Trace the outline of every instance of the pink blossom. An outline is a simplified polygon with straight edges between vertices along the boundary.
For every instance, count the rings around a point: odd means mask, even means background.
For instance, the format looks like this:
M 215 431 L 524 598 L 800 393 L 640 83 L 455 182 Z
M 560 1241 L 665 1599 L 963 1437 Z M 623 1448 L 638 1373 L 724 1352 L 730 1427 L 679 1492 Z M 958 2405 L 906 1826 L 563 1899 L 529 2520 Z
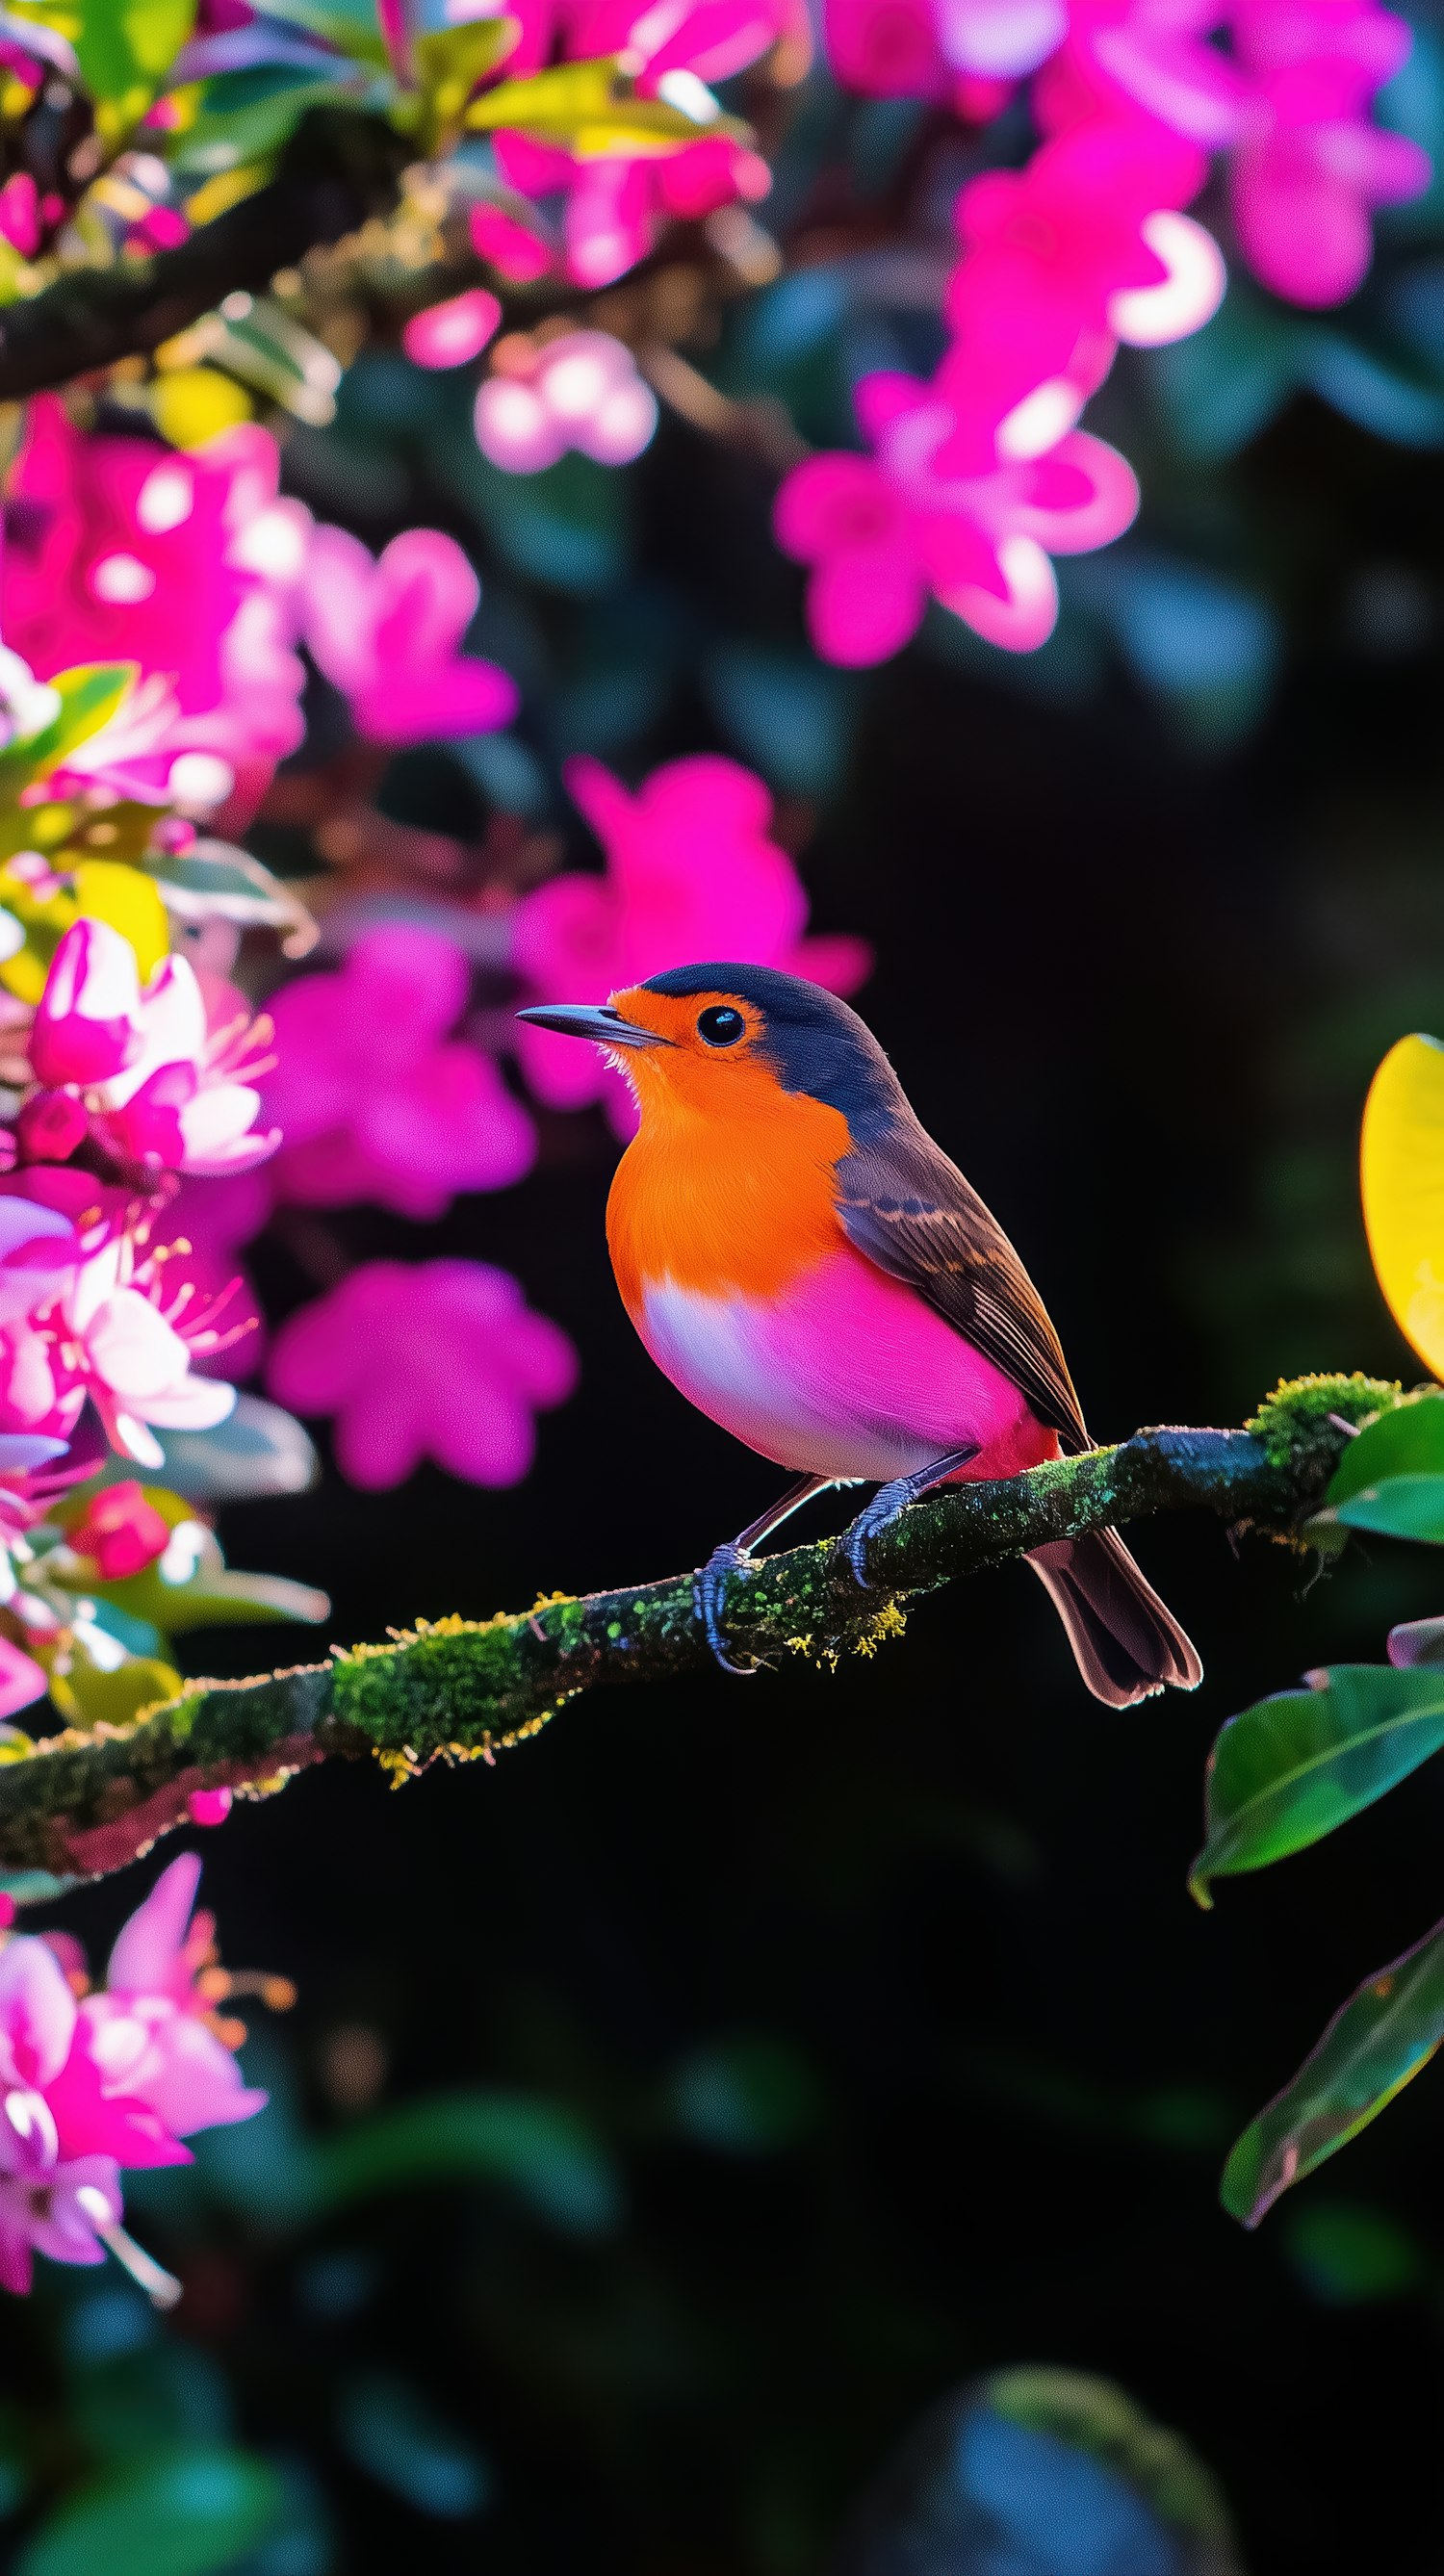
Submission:
M 519 194 L 540 198 L 564 192 L 563 234 L 566 272 L 579 285 L 594 289 L 612 283 L 650 252 L 659 229 L 668 219 L 697 220 L 733 201 L 755 202 L 767 194 L 772 178 L 765 160 L 729 136 L 702 134 L 698 140 L 660 157 L 577 156 L 519 133 L 503 132 L 496 136 L 496 157 L 503 176 Z
M 355 1485 L 373 1491 L 398 1485 L 427 1457 L 457 1477 L 485 1486 L 512 1485 L 527 1474 L 535 1451 L 533 1411 L 563 1402 L 576 1380 L 572 1346 L 556 1325 L 526 1307 L 519 1283 L 491 1265 L 445 1258 L 414 1267 L 387 1261 L 364 1264 L 327 1295 L 290 1317 L 277 1332 L 267 1381 L 278 1400 L 305 1414 L 335 1414 L 335 1451 L 342 1473 Z
M 13 2114 L 18 2107 L 12 2095 L 0 2113 L 0 2285 L 21 2296 L 31 2289 L 35 2251 L 61 2263 L 94 2265 L 104 2261 L 109 2236 L 119 2228 L 122 2206 L 117 2167 L 112 2157 L 91 2155 L 61 2161 L 46 2152 L 45 2134 L 17 2128 Z
M 492 203 L 477 203 L 469 211 L 469 233 L 474 251 L 511 283 L 532 283 L 547 273 L 553 263 L 553 248 L 537 230 Z M 513 54 L 508 69 L 514 69 L 517 58 Z
M 0 1640 L 0 1720 L 7 1720 L 42 1697 L 48 1689 L 48 1678 L 43 1668 L 7 1637 Z
M 170 1864 L 119 1933 L 108 1963 L 105 1993 L 87 1998 L 78 2015 L 87 2049 L 100 2066 L 108 2090 L 141 2103 L 175 2137 L 248 2118 L 265 2105 L 266 2093 L 246 2086 L 233 2051 L 215 2029 L 215 2000 L 233 1989 L 235 1981 L 210 1973 L 215 1923 L 209 1912 L 191 1914 L 202 1869 L 198 1856 L 186 1852 Z
M 435 530 L 412 529 L 392 540 L 378 560 L 351 534 L 330 526 L 317 529 L 311 544 L 303 613 L 303 637 L 323 673 L 348 697 L 357 731 L 377 742 L 400 743 L 494 729 L 514 717 L 519 699 L 511 677 L 490 661 L 458 658 L 457 648 L 478 607 L 480 588 L 467 558 L 454 540 Z
M 154 1471 L 165 1463 L 151 1427 L 205 1430 L 226 1419 L 236 1403 L 233 1385 L 192 1374 L 191 1359 L 207 1355 L 224 1338 L 216 1310 L 198 1303 L 189 1282 L 173 1283 L 163 1262 L 123 1233 L 89 1254 L 59 1296 L 19 1331 L 0 1334 L 0 1422 L 68 1438 L 88 1395 L 115 1450 Z
M 412 362 L 428 369 L 447 369 L 465 364 L 481 353 L 500 325 L 501 307 L 496 297 L 483 289 L 474 289 L 415 313 L 402 329 L 402 346 Z
M 1239 70 L 1211 40 L 1225 25 L 1229 0 L 1069 0 L 1069 39 L 1038 76 L 1032 101 L 1043 129 L 1054 133 L 1103 111 L 1115 116 L 1140 111 L 1174 134 L 1211 150 L 1236 141 L 1242 130 L 1249 89 Z
M 531 473 L 552 465 L 570 448 L 608 465 L 630 461 L 648 445 L 657 425 L 657 403 L 626 346 L 603 331 L 584 330 L 565 333 L 538 346 L 515 339 L 504 344 L 506 367 L 498 365 L 477 390 L 474 415 L 477 442 L 492 462 L 512 472 Z
M 827 0 L 825 26 L 828 54 L 837 77 L 846 86 L 872 96 L 956 97 L 961 82 L 977 79 L 1012 79 L 1033 71 L 1056 47 L 1067 30 L 1068 12 L 1063 0 Z
M 699 139 L 659 156 L 575 155 L 512 131 L 498 132 L 495 143 L 498 167 L 511 187 L 532 198 L 565 192 L 564 234 L 567 272 L 579 284 L 593 289 L 613 282 L 650 250 L 658 227 L 669 218 L 696 219 L 727 203 L 760 198 L 771 184 L 764 160 L 728 136 L 706 134 L 706 122 L 716 110 L 703 85 L 732 77 L 784 37 L 797 47 L 806 43 L 806 15 L 794 0 L 698 0 L 659 10 L 644 0 L 573 0 L 562 19 L 563 51 L 570 60 L 624 55 L 641 97 L 667 99 L 699 117 Z M 514 54 L 505 66 L 509 74 L 519 65 Z
M 568 788 L 604 847 L 606 874 L 572 874 L 553 879 L 523 898 L 515 919 L 513 958 L 531 1000 L 595 1000 L 682 961 L 713 955 L 782 967 L 845 994 L 868 972 L 869 952 L 856 939 L 805 937 L 807 897 L 788 854 L 768 837 L 772 800 L 760 779 L 727 758 L 704 755 L 672 762 L 652 774 L 634 796 L 593 759 L 575 758 L 564 771 Z M 527 1078 L 541 1099 L 570 1108 L 603 1097 L 620 1132 L 629 1133 L 636 1120 L 627 1087 L 591 1052 L 523 1023 L 516 1035 Z
M 43 1201 L 43 1184 L 36 1185 L 33 1195 L 23 1196 L 9 1189 L 0 1190 L 0 1327 L 11 1326 L 52 1299 L 61 1283 L 76 1270 L 83 1248 L 68 1215 Z
M 22 1152 L 39 1147 L 41 1160 L 62 1160 L 61 1101 L 71 1095 L 71 1151 L 90 1132 L 120 1163 L 146 1169 L 218 1174 L 264 1160 L 279 1142 L 277 1133 L 257 1134 L 254 1123 L 261 1101 L 251 1077 L 268 1067 L 269 1021 L 253 1021 L 244 1007 L 220 1030 L 208 1029 L 205 1002 L 194 971 L 184 957 L 166 956 L 143 989 L 130 943 L 102 920 L 81 919 L 66 932 L 56 951 L 29 1036 L 30 1063 L 45 1091 L 43 1106 L 19 1131 Z
M 304 1204 L 339 1205 L 366 1198 L 420 1220 L 439 1217 L 457 1192 L 505 1187 L 529 1168 L 535 1145 L 530 1119 L 508 1092 L 492 1060 L 467 1040 L 450 1035 L 466 1007 L 470 973 L 464 953 L 439 931 L 400 922 L 364 933 L 338 972 L 301 977 L 283 989 L 273 1003 L 279 1060 L 267 1090 L 267 1103 L 287 1139 L 273 1174 L 279 1196 Z
M 1153 344 L 1185 336 L 1209 318 L 1224 293 L 1224 267 L 1212 237 L 1179 211 L 1196 194 L 1207 172 L 1203 153 L 1162 127 L 1136 117 L 1091 119 L 1044 144 L 1022 172 L 989 172 L 967 184 L 956 209 L 965 254 L 950 284 L 947 312 L 960 344 L 940 373 L 939 386 L 976 434 L 965 449 L 955 436 L 944 449 L 943 464 L 964 472 L 990 462 L 994 432 L 1005 453 L 1041 453 L 1076 419 L 1085 398 L 1106 371 L 1117 339 Z M 1009 435 L 1006 424 L 1022 405 L 1027 410 Z
M 127 1480 L 100 1489 L 89 1501 L 84 1518 L 68 1530 L 68 1544 L 77 1555 L 91 1559 L 101 1579 L 108 1581 L 124 1580 L 138 1573 L 164 1553 L 171 1535 L 167 1521 L 147 1500 L 138 1482 Z
M 225 773 L 254 804 L 279 758 L 300 741 L 302 669 L 291 648 L 292 594 L 304 560 L 308 516 L 298 505 L 279 499 L 276 443 L 260 425 L 243 424 L 183 456 L 138 439 L 79 434 L 57 399 L 45 395 L 30 405 L 27 439 L 11 472 L 0 588 L 0 629 L 42 676 L 85 661 L 134 661 L 162 690 L 153 737 L 136 748 L 137 778 L 154 796 L 166 793 L 178 762 L 204 760 L 213 805 L 228 795 Z
M 1034 650 L 1046 640 L 1056 621 L 1058 602 L 1051 555 L 1091 550 L 1122 534 L 1136 513 L 1139 492 L 1132 471 L 1117 452 L 1084 432 L 1069 430 L 1041 455 L 997 455 L 981 471 L 947 472 L 943 454 L 958 437 L 958 416 L 936 390 L 903 377 L 873 377 L 858 389 L 859 411 L 877 443 L 876 461 L 848 455 L 820 455 L 795 468 L 777 497 L 776 528 L 783 549 L 812 567 L 807 616 L 817 649 L 842 664 L 872 664 L 899 650 L 918 627 L 930 592 L 989 642 L 1014 651 Z
M 1372 258 L 1372 209 L 1419 195 L 1430 183 L 1430 159 L 1414 142 L 1374 125 L 1369 113 L 1378 89 L 1401 67 L 1412 41 L 1406 23 L 1365 0 L 1240 0 L 1233 19 L 1238 58 L 1252 80 L 1253 98 L 1231 172 L 1232 210 L 1249 264 L 1269 288 L 1303 306 L 1326 307 L 1340 302 L 1360 285 Z

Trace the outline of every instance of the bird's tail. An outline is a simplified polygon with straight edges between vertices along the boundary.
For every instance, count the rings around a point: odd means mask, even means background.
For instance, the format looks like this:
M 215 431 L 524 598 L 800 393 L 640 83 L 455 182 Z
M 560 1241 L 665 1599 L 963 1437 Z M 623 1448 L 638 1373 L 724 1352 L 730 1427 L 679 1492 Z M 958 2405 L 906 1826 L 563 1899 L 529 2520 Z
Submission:
M 1147 1581 L 1116 1531 L 1107 1527 L 1077 1539 L 1049 1543 L 1032 1551 L 1027 1560 L 1046 1588 L 1063 1623 L 1083 1679 L 1096 1698 L 1114 1707 L 1126 1707 L 1167 1686 L 1194 1689 L 1202 1678 L 1202 1663 L 1192 1643 Z

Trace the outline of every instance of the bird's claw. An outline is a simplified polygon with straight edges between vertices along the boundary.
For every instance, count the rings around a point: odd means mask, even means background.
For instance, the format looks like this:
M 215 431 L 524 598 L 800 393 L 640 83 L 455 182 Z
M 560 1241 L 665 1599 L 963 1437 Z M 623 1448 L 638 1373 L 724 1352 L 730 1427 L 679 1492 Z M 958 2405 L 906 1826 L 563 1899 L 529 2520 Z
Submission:
M 740 1665 L 728 1656 L 720 1624 L 728 1577 L 754 1570 L 757 1560 L 733 1540 L 720 1543 L 695 1578 L 693 1592 L 696 1614 L 703 1627 L 711 1653 L 721 1669 L 737 1677 L 754 1677 L 760 1667 L 756 1661 Z
M 893 1525 L 905 1509 L 978 1455 L 978 1444 L 969 1444 L 942 1456 L 930 1466 L 881 1485 L 841 1537 L 839 1545 L 858 1585 L 866 1591 L 874 1588 L 866 1565 L 869 1542 Z

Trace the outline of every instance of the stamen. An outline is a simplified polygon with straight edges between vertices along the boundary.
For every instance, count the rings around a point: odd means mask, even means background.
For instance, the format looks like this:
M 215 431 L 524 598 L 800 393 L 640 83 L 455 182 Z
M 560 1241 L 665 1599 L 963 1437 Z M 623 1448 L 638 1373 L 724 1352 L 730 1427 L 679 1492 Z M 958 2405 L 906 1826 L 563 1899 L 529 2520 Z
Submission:
M 96 2233 L 157 2309 L 166 2310 L 175 2307 L 182 2295 L 182 2284 L 138 2245 L 120 2225 L 97 2224 Z M 103 2200 L 103 2195 L 87 2186 L 77 2196 L 83 2207 L 92 2199 Z M 93 2210 L 87 2207 L 87 2215 L 95 2216 Z

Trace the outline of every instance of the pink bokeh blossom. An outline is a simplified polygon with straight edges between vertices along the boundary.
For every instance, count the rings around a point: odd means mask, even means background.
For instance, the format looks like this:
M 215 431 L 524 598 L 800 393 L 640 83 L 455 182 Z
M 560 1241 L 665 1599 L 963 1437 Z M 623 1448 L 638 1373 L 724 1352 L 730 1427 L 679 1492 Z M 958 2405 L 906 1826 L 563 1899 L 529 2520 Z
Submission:
M 396 537 L 376 559 L 358 538 L 335 526 L 317 527 L 310 544 L 301 628 L 305 642 L 325 676 L 347 696 L 358 732 L 369 739 L 390 745 L 490 730 L 510 722 L 519 705 L 515 684 L 495 663 L 459 656 L 458 647 L 477 610 L 481 590 L 469 561 L 454 539 L 432 529 L 411 529 Z
M 572 448 L 604 464 L 620 464 L 634 459 L 648 445 L 657 425 L 657 403 L 625 345 L 603 331 L 584 330 L 565 333 L 536 346 L 516 340 L 504 344 L 506 366 L 498 364 L 477 390 L 473 419 L 479 445 L 492 462 L 511 472 L 533 473 L 553 464 Z
M 413 363 L 428 369 L 445 370 L 468 363 L 483 350 L 499 326 L 502 309 L 496 297 L 479 287 L 426 308 L 410 318 L 402 331 L 402 347 Z
M 654 772 L 634 795 L 595 760 L 577 757 L 565 768 L 566 785 L 602 844 L 607 862 L 605 875 L 566 874 L 536 889 L 517 907 L 513 955 L 530 1000 L 604 1001 L 609 992 L 696 957 L 719 956 L 782 967 L 844 994 L 857 988 L 871 962 L 864 943 L 847 937 L 807 938 L 807 896 L 789 855 L 769 837 L 773 803 L 763 782 L 729 758 L 704 755 L 673 762 Z M 524 1070 L 539 1098 L 569 1109 L 602 1097 L 620 1133 L 631 1133 L 636 1115 L 628 1088 L 594 1052 L 522 1023 L 516 1035 Z
M 278 1059 L 266 1091 L 268 1113 L 276 1118 L 287 1140 L 273 1170 L 276 1194 L 284 1200 L 327 1207 L 368 1199 L 417 1219 L 438 1218 L 458 1192 L 505 1187 L 528 1169 L 534 1152 L 533 1126 L 489 1057 L 467 1039 L 451 1035 L 466 1006 L 470 971 L 463 950 L 437 930 L 397 922 L 359 937 L 339 972 L 301 976 L 278 994 L 273 1005 Z
M 292 648 L 294 589 L 303 569 L 309 516 L 298 504 L 278 498 L 278 455 L 274 439 L 260 425 L 243 423 L 187 454 L 173 454 L 146 440 L 78 432 L 55 396 L 41 396 L 29 408 L 27 435 L 8 479 L 0 585 L 0 632 L 43 678 L 80 662 L 133 660 L 151 686 L 152 723 L 133 747 L 131 791 L 161 796 L 173 786 L 183 804 L 217 806 L 235 789 L 253 807 L 281 757 L 300 742 L 303 670 Z
M 989 642 L 1014 651 L 1034 650 L 1047 640 L 1057 619 L 1058 599 L 1052 556 L 1095 549 L 1122 534 L 1136 513 L 1139 492 L 1132 471 L 1118 452 L 1085 432 L 1069 430 L 1041 455 L 995 456 L 981 471 L 948 472 L 943 458 L 958 438 L 958 415 L 935 389 L 901 376 L 876 376 L 858 388 L 859 413 L 875 444 L 876 458 L 830 454 L 809 459 L 792 472 L 777 498 L 776 527 L 783 549 L 811 567 L 807 619 L 818 651 L 845 666 L 875 663 L 900 650 L 919 625 L 930 593 Z
M 845 86 L 872 96 L 955 98 L 974 80 L 1012 80 L 1035 70 L 1054 50 L 1067 30 L 1068 12 L 1063 0 L 827 0 L 825 22 L 828 51 L 834 71 Z
M 534 1412 L 562 1403 L 575 1382 L 576 1363 L 570 1342 L 555 1324 L 527 1307 L 519 1283 L 491 1265 L 444 1258 L 416 1266 L 387 1261 L 364 1264 L 327 1295 L 288 1318 L 276 1334 L 267 1378 L 272 1394 L 302 1414 L 333 1414 L 336 1461 L 349 1482 L 369 1491 L 394 1487 L 427 1458 L 464 1480 L 483 1486 L 507 1486 L 527 1475 L 535 1450 Z
M 1252 86 L 1252 98 L 1231 170 L 1231 209 L 1249 265 L 1267 286 L 1298 304 L 1323 308 L 1340 302 L 1359 286 L 1372 260 L 1372 211 L 1414 197 L 1429 185 L 1429 156 L 1411 140 L 1376 126 L 1369 115 L 1377 92 L 1405 61 L 1412 39 L 1405 21 L 1363 0 L 1238 0 L 1233 19 L 1234 45 Z

